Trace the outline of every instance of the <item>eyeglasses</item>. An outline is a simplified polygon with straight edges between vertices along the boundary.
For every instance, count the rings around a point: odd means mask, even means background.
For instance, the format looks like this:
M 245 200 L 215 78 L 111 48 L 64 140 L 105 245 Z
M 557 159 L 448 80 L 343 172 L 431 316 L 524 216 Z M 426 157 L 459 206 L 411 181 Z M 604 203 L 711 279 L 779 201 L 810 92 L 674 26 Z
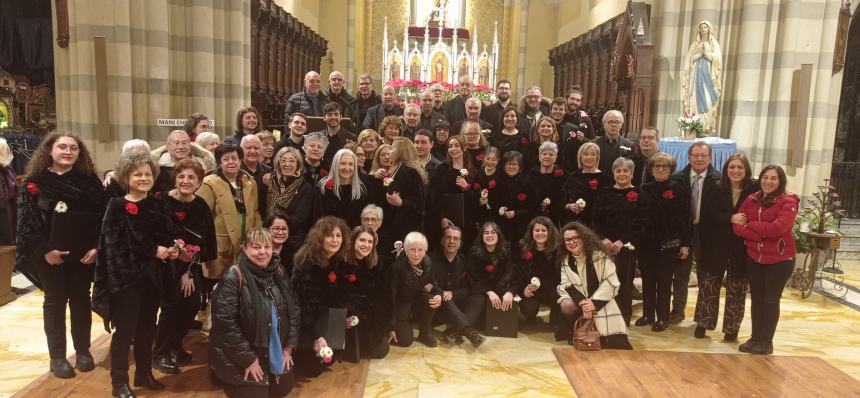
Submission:
M 379 218 L 373 217 L 365 217 L 361 219 L 361 221 L 366 223 L 371 222 L 376 222 L 380 221 Z
M 656 164 L 658 165 L 654 165 L 653 168 L 655 170 L 669 170 L 671 169 L 671 165 L 665 164 Z
M 288 232 L 288 228 L 286 227 L 271 227 L 269 228 L 272 233 L 277 233 L 279 234 Z
M 568 237 L 564 238 L 564 243 L 566 244 L 570 244 L 578 242 L 581 240 L 580 236 L 574 236 L 572 237 Z
M 604 122 L 607 124 L 614 125 L 621 125 L 623 122 L 619 120 L 608 120 Z

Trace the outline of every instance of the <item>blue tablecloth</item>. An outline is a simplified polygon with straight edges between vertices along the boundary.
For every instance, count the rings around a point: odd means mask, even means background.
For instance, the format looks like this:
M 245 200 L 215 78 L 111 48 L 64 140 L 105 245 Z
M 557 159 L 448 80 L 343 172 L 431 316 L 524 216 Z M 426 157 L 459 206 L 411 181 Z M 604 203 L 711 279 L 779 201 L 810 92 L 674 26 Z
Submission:
M 737 152 L 737 144 L 735 141 L 716 137 L 709 137 L 693 140 L 686 140 L 676 137 L 666 137 L 660 139 L 659 146 L 660 151 L 665 152 L 673 156 L 677 162 L 677 170 L 681 170 L 689 163 L 688 158 L 688 148 L 696 141 L 703 141 L 711 145 L 713 154 L 712 159 L 712 165 L 716 170 L 721 172 L 724 164 L 730 156 Z

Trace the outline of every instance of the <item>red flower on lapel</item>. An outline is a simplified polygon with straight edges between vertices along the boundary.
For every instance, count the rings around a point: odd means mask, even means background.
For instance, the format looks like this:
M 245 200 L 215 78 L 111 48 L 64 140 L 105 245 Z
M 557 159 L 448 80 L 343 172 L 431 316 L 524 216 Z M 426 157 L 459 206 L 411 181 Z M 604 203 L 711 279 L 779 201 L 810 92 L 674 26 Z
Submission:
M 598 188 L 599 182 L 597 179 L 593 179 L 588 182 L 589 187 L 591 190 L 595 190 Z
M 355 283 L 357 280 L 357 276 L 354 274 L 349 274 L 345 276 L 348 282 L 353 283 Z
M 326 183 L 325 185 L 326 189 L 331 190 L 329 191 L 333 190 L 334 184 L 332 179 L 329 179 Z
M 133 215 L 137 215 L 139 210 L 136 204 L 132 202 L 130 202 L 126 204 L 125 209 L 129 214 Z
M 494 179 L 490 179 L 488 183 L 488 188 L 490 189 L 494 189 L 496 186 L 496 180 Z
M 663 197 L 662 198 L 670 200 L 674 198 L 674 194 L 672 190 L 671 189 L 664 191 L 661 196 Z
M 176 217 L 181 221 L 185 220 L 186 214 L 184 211 L 178 211 L 176 212 L 175 213 Z
M 528 250 L 523 253 L 523 259 L 527 261 L 529 261 L 533 260 L 534 256 L 530 250 Z
M 496 270 L 495 269 L 494 265 L 490 263 L 490 264 L 485 265 L 485 271 L 488 273 L 492 273 Z
M 323 177 L 328 176 L 329 172 L 329 171 L 323 168 L 322 167 L 319 171 L 319 175 Z
M 476 182 L 472 184 L 472 189 L 478 191 L 480 191 L 482 188 L 480 184 Z
M 460 274 L 460 279 L 465 279 L 466 275 L 466 272 L 465 271 Z
M 634 191 L 631 191 L 626 194 L 626 195 L 628 202 L 637 202 L 639 194 L 638 193 Z
M 28 182 L 30 183 L 26 184 L 26 188 L 29 193 L 33 195 L 38 195 L 40 192 L 38 185 L 32 182 Z
M 522 144 L 520 145 L 527 145 L 528 143 L 528 139 L 525 137 L 521 137 L 520 143 Z
M 484 155 L 483 153 L 480 153 L 476 156 L 476 160 L 480 161 L 478 162 L 483 162 L 484 160 Z
M 337 279 L 337 276 L 335 272 L 333 271 L 328 274 L 328 279 L 330 283 L 335 283 Z
M 560 168 L 555 168 L 553 172 L 554 176 L 556 177 L 560 177 L 564 175 L 564 171 Z
M 527 195 L 524 193 L 518 193 L 516 197 L 517 197 L 518 200 L 522 202 L 526 200 L 527 199 Z

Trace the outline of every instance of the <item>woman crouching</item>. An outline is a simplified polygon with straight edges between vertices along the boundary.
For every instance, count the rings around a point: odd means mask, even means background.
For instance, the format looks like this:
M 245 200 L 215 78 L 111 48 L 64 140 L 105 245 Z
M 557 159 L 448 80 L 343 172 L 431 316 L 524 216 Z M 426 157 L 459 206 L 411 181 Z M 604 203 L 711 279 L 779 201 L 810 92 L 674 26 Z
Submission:
M 601 336 L 601 344 L 602 348 L 632 349 L 627 337 L 628 329 L 619 308 L 614 299 L 619 292 L 620 282 L 616 274 L 615 264 L 602 252 L 598 250 L 602 245 L 595 233 L 580 223 L 572 222 L 565 225 L 561 231 L 566 252 L 562 254 L 561 269 L 561 283 L 558 287 L 559 301 L 562 313 L 572 321 L 580 317 L 593 320 Z
M 294 384 L 292 352 L 298 343 L 300 324 L 300 309 L 289 283 L 272 251 L 272 234 L 264 228 L 254 228 L 248 232 L 236 264 L 226 272 L 212 295 L 212 309 L 213 323 L 209 338 L 209 366 L 215 377 L 227 385 L 227 392 L 230 397 L 252 397 L 285 396 L 290 392 Z

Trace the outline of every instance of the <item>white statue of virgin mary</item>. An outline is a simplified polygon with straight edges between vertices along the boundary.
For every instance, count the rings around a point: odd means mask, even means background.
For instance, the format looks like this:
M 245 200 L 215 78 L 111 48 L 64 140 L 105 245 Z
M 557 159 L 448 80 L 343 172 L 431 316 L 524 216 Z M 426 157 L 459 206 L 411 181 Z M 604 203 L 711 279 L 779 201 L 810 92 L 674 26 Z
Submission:
M 684 73 L 682 99 L 683 97 L 683 112 L 687 115 L 698 114 L 706 132 L 713 132 L 716 127 L 716 115 L 717 105 L 721 95 L 721 85 L 722 55 L 720 46 L 713 34 L 713 25 L 707 20 L 699 22 L 696 39 L 689 48 L 686 59 L 687 63 Z

